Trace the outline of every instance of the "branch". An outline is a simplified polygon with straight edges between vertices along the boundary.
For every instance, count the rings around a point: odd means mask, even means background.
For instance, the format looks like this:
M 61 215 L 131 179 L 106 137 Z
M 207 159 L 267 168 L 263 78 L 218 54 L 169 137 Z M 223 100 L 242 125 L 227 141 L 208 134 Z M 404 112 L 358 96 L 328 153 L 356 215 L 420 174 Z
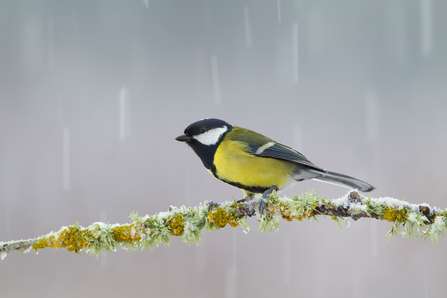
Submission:
M 83 227 L 77 223 L 59 230 L 33 239 L 5 242 L 0 242 L 0 253 L 2 261 L 10 251 L 27 252 L 34 250 L 37 254 L 42 248 L 50 247 L 58 249 L 63 248 L 71 252 L 79 253 L 83 251 L 98 256 L 100 252 L 115 251 L 118 245 L 128 250 L 132 250 L 157 247 L 161 244 L 169 245 L 169 236 L 181 236 L 186 243 L 199 243 L 200 237 L 203 231 L 210 231 L 222 229 L 228 224 L 233 227 L 240 226 L 246 234 L 251 229 L 246 221 L 248 217 L 256 216 L 260 221 L 259 231 L 276 231 L 279 227 L 279 220 L 284 219 L 288 221 L 301 221 L 305 219 L 314 219 L 319 216 L 329 216 L 341 227 L 342 222 L 348 223 L 346 216 L 356 220 L 367 217 L 392 222 L 392 226 L 387 234 L 388 238 L 399 234 L 406 237 L 419 236 L 425 240 L 428 236 L 434 244 L 447 228 L 447 209 L 432 208 L 427 204 L 412 204 L 392 198 L 373 198 L 362 196 L 355 191 L 351 191 L 341 198 L 333 200 L 319 197 L 314 191 L 305 193 L 300 196 L 284 197 L 278 197 L 275 192 L 271 194 L 266 204 L 266 211 L 264 215 L 260 215 L 258 202 L 253 201 L 241 203 L 234 202 L 225 202 L 208 212 L 209 201 L 196 207 L 170 207 L 169 211 L 141 217 L 135 212 L 130 215 L 131 223 L 121 225 L 96 222 L 87 227 Z

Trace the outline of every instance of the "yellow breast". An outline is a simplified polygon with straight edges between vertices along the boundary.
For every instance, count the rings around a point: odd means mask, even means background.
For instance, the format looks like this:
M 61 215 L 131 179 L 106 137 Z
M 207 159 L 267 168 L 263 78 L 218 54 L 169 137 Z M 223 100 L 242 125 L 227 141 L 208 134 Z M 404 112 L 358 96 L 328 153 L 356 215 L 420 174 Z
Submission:
M 216 168 L 216 172 L 218 177 L 224 180 L 252 187 L 264 187 L 269 188 L 275 184 L 280 190 L 286 187 L 295 180 L 290 177 L 294 168 L 294 164 L 290 162 L 269 158 L 258 157 L 246 152 L 248 148 L 246 144 L 229 140 L 220 144 L 216 151 L 214 158 L 214 164 Z

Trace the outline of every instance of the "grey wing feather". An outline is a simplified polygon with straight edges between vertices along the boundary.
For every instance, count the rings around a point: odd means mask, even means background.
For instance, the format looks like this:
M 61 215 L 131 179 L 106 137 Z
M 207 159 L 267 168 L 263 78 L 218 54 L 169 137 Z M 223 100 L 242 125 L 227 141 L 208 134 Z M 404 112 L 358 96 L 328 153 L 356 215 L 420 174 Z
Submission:
M 314 169 L 319 170 L 325 172 L 325 170 L 316 166 L 310 161 L 302 154 L 287 146 L 275 142 L 273 146 L 267 148 L 258 154 L 253 154 L 261 157 L 266 157 L 279 159 L 288 161 L 308 166 Z M 259 147 L 254 151 L 256 151 Z

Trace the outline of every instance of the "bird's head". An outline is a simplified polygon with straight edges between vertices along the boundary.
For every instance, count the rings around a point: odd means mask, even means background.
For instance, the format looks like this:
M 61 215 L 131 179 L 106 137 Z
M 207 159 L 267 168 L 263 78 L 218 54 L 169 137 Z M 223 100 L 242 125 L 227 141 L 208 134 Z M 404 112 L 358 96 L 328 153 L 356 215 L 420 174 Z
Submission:
M 175 140 L 188 143 L 191 146 L 195 144 L 200 145 L 209 146 L 213 146 L 218 144 L 222 139 L 224 135 L 232 129 L 232 126 L 226 122 L 222 120 L 213 118 L 208 118 L 197 121 L 191 124 L 184 130 L 184 134 L 177 137 Z
M 176 140 L 182 142 L 186 142 L 195 152 L 201 159 L 204 165 L 208 169 L 210 169 L 213 163 L 214 155 L 218 146 L 223 139 L 226 133 L 230 132 L 232 130 L 232 126 L 225 121 L 213 118 L 208 118 L 197 121 L 191 124 L 185 129 L 184 134 L 177 137 Z

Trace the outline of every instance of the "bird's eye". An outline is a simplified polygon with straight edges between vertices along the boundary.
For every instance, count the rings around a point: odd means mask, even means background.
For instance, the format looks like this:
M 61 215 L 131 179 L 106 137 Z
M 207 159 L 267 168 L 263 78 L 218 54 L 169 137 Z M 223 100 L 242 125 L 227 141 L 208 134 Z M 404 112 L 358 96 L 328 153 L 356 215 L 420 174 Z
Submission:
M 200 132 L 201 134 L 205 132 L 206 129 L 203 127 L 201 129 L 200 127 Z

